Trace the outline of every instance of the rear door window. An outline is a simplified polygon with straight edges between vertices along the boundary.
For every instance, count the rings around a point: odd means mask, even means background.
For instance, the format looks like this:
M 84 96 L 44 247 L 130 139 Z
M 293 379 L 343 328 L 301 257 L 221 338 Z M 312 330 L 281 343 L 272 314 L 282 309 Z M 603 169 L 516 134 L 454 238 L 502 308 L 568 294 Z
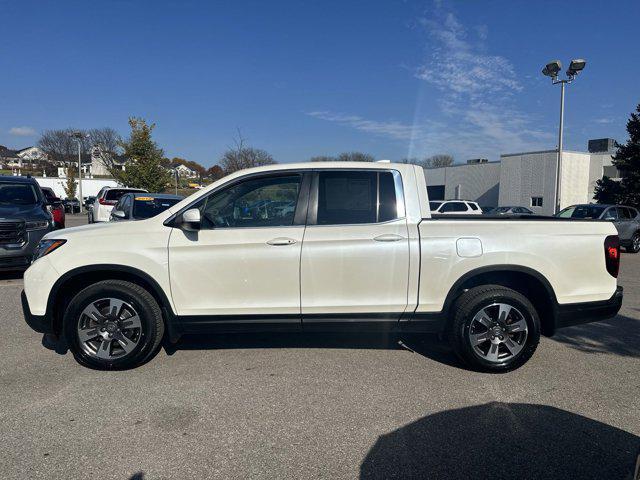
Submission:
M 322 171 L 318 173 L 318 198 L 317 225 L 360 224 L 386 222 L 399 218 L 403 216 L 403 209 L 400 204 L 403 200 L 398 195 L 394 174 L 389 171 Z
M 124 194 L 129 193 L 142 193 L 145 191 L 138 189 L 134 190 L 126 189 L 128 190 L 122 189 L 107 189 L 104 199 L 110 201 L 116 201 L 120 199 Z

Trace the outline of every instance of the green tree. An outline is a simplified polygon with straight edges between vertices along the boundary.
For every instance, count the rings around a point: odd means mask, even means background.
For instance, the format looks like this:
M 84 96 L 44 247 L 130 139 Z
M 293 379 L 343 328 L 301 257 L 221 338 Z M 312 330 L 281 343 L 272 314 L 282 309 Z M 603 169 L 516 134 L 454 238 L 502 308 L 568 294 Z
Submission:
M 65 192 L 66 198 L 75 198 L 76 194 L 77 185 L 76 180 L 76 175 L 75 168 L 71 167 L 68 167 L 66 173 L 67 178 L 65 183 L 63 187 Z
M 618 169 L 622 178 L 618 182 L 605 177 L 597 182 L 594 198 L 600 203 L 620 203 L 640 208 L 640 103 L 631 114 L 626 127 L 629 137 L 625 145 L 616 144 L 617 151 L 612 160 L 613 165 Z
M 170 172 L 162 166 L 164 157 L 163 152 L 152 139 L 151 135 L 156 124 L 147 125 L 145 119 L 132 117 L 129 120 L 131 132 L 128 140 L 121 143 L 124 155 L 128 160 L 125 171 L 120 174 L 119 179 L 125 186 L 145 189 L 151 192 L 162 192 L 171 180 Z

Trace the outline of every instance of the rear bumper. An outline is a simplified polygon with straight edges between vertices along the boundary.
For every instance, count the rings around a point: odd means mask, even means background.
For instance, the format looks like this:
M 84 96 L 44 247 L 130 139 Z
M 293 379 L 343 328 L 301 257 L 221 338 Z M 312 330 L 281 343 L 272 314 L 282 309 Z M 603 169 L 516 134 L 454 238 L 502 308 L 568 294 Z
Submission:
M 623 287 L 618 286 L 615 292 L 610 299 L 602 301 L 562 305 L 558 305 L 556 321 L 556 328 L 560 328 L 602 320 L 613 317 L 617 314 L 621 307 L 623 296 Z
M 35 331 L 41 333 L 54 333 L 52 322 L 50 320 L 46 315 L 41 316 L 33 315 L 31 312 L 26 295 L 24 291 L 22 291 L 21 296 L 21 300 L 24 318 L 26 323 Z

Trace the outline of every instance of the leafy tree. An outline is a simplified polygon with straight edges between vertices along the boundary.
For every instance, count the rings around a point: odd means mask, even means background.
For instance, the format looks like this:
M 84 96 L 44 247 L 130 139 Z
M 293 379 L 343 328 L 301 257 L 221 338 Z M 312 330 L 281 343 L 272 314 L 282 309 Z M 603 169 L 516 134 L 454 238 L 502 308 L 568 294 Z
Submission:
M 445 154 L 438 154 L 426 158 L 420 163 L 423 167 L 428 168 L 434 168 L 450 166 L 454 163 L 454 159 L 451 155 Z
M 605 204 L 614 204 L 621 203 L 622 187 L 620 181 L 613 180 L 605 175 L 602 180 L 597 180 L 594 194 L 594 198 L 598 203 Z
M 269 153 L 263 150 L 245 146 L 245 140 L 238 130 L 238 137 L 234 139 L 234 146 L 230 147 L 221 157 L 219 164 L 225 175 L 244 169 L 277 163 Z
M 63 188 L 65 192 L 66 198 L 75 198 L 76 194 L 77 185 L 76 180 L 76 172 L 74 167 L 67 167 L 66 174 L 67 178 Z
M 224 176 L 224 172 L 220 166 L 216 164 L 206 170 L 205 175 L 205 177 L 212 181 L 216 181 Z
M 131 132 L 128 140 L 120 143 L 125 156 L 129 161 L 125 171 L 121 172 L 119 180 L 126 186 L 146 189 L 151 192 L 161 192 L 171 180 L 171 174 L 162 166 L 163 152 L 152 139 L 151 135 L 156 124 L 147 125 L 146 121 L 142 118 L 130 117 L 129 122 Z
M 626 126 L 629 137 L 625 145 L 616 144 L 617 151 L 612 160 L 613 165 L 619 170 L 622 178 L 620 181 L 615 181 L 606 177 L 597 182 L 594 198 L 601 203 L 608 203 L 613 199 L 617 200 L 610 203 L 620 203 L 640 208 L 640 103 L 636 108 L 635 113 L 632 112 Z

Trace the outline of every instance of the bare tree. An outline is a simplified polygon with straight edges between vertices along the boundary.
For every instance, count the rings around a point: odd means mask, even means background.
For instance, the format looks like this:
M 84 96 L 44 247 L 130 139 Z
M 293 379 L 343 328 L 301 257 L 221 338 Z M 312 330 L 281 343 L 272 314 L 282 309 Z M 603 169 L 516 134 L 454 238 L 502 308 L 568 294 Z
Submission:
M 371 162 L 375 161 L 375 157 L 369 154 L 355 151 L 353 152 L 346 152 L 342 153 L 337 156 L 337 161 L 365 162 Z
M 75 130 L 68 128 L 69 129 L 48 130 L 43 132 L 37 144 L 40 149 L 47 155 L 49 159 L 57 164 L 67 166 L 77 160 L 77 142 L 72 135 Z M 81 144 L 81 150 L 86 150 L 86 146 Z
M 433 168 L 451 166 L 454 162 L 453 156 L 446 154 L 438 154 L 430 157 L 425 158 L 421 163 L 422 166 L 426 168 Z
M 242 169 L 250 168 L 264 165 L 268 165 L 277 163 L 269 153 L 263 150 L 245 146 L 245 140 L 238 128 L 238 135 L 234 140 L 234 145 L 229 147 L 227 151 L 222 156 L 219 162 L 220 166 L 226 175 Z
M 344 152 L 336 156 L 316 156 L 311 158 L 310 161 L 315 162 L 329 162 L 336 161 L 367 162 L 371 162 L 375 161 L 375 157 L 369 154 L 364 153 L 355 151 L 353 152 Z

